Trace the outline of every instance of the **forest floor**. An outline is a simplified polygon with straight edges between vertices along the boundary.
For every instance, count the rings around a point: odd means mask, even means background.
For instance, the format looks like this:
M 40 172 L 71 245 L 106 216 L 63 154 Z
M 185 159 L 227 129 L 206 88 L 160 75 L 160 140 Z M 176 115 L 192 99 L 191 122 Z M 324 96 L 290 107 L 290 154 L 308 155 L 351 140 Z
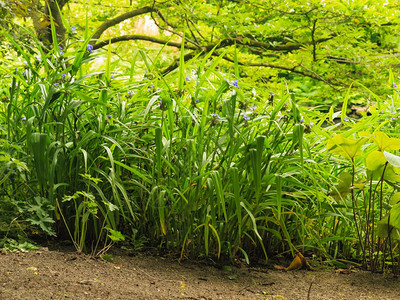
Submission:
M 113 262 L 97 259 L 71 251 L 57 251 L 44 249 L 28 252 L 0 252 L 0 299 L 153 299 L 230 299 L 287 299 L 291 300 L 302 299 L 352 299 L 400 299 L 400 279 L 388 274 L 373 274 L 369 272 L 353 270 L 347 275 L 330 268 L 320 268 L 316 270 L 297 270 L 288 272 L 262 267 L 224 267 L 220 268 L 199 262 L 195 263 L 188 260 L 178 263 L 177 259 L 138 254 L 130 256 L 118 251 L 113 254 Z

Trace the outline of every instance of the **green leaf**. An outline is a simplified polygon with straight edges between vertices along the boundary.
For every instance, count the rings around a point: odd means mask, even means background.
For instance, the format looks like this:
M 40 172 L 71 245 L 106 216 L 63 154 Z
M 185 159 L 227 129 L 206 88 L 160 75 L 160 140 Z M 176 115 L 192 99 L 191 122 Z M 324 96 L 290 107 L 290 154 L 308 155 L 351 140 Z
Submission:
M 378 237 L 385 238 L 389 237 L 389 231 L 390 233 L 390 238 L 393 240 L 400 240 L 400 230 L 399 228 L 392 225 L 392 220 L 389 221 L 389 215 L 387 215 L 381 220 L 377 223 L 376 232 Z
M 400 229 L 400 204 L 395 204 L 390 211 L 390 225 L 398 229 Z
M 391 204 L 394 205 L 400 202 L 400 192 L 396 192 L 398 193 L 395 193 L 392 197 L 390 201 Z
M 400 148 L 400 139 L 396 138 L 389 138 L 386 133 L 380 132 L 375 132 L 375 133 L 372 139 L 373 139 L 374 143 L 380 148 L 378 149 L 382 151 L 385 150 L 399 150 Z
M 388 223 L 388 216 L 385 216 L 384 218 L 380 220 L 377 224 L 376 231 L 377 236 L 384 238 L 388 237 L 390 226 Z
M 382 168 L 385 164 L 387 161 L 387 160 L 384 155 L 381 151 L 375 150 L 368 155 L 366 159 L 366 165 L 367 169 L 371 171 L 375 171 Z
M 367 139 L 365 138 L 361 138 L 357 140 L 353 140 L 348 138 L 343 137 L 341 134 L 339 134 L 330 139 L 327 144 L 327 150 L 330 152 L 338 154 L 346 158 L 350 158 L 352 160 L 357 156 L 361 154 L 362 154 L 361 147 Z
M 111 229 L 109 229 L 109 232 L 108 237 L 114 242 L 124 241 L 125 240 L 125 236 L 119 231 Z
M 350 190 L 352 183 L 352 176 L 349 172 L 344 172 L 339 175 L 338 186 L 337 184 L 336 189 L 331 192 L 331 196 L 335 198 L 334 199 L 338 201 L 342 199 L 347 195 L 349 194 L 351 190 Z
M 400 182 L 400 176 L 398 173 L 398 168 L 394 168 L 391 164 L 387 165 L 384 176 L 384 179 L 388 181 L 396 182 Z
M 385 151 L 383 152 L 384 156 L 389 163 L 389 164 L 393 166 L 393 167 L 400 168 L 400 157 L 398 156 Z

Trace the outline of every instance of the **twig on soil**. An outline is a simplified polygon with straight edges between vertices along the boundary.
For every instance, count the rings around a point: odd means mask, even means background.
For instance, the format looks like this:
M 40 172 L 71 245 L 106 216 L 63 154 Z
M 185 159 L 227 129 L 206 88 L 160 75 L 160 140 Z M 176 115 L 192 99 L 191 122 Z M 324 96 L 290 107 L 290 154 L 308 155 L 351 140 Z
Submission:
M 312 286 L 314 282 L 315 278 L 314 277 L 310 284 L 308 291 L 307 298 L 307 300 L 310 300 L 310 294 Z
M 141 272 L 147 276 L 155 280 L 162 281 L 171 282 L 175 282 L 180 283 L 183 281 L 181 280 L 175 280 L 161 279 L 156 277 L 149 274 L 137 267 L 135 267 L 135 269 Z

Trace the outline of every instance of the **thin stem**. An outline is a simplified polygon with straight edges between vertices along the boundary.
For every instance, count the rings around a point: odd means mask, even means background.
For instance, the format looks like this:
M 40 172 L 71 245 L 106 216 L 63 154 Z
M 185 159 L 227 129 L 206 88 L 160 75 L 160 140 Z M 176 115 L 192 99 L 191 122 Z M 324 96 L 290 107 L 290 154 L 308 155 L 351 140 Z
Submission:
M 356 201 L 354 193 L 354 189 L 351 189 L 352 206 L 353 212 L 353 216 L 357 232 L 357 234 L 361 250 L 364 254 L 364 249 L 363 247 L 362 240 L 359 227 L 357 220 L 357 214 L 356 210 L 357 204 L 356 206 Z M 354 186 L 355 172 L 355 167 L 354 158 L 352 158 L 352 186 Z M 365 261 L 364 262 L 365 264 Z

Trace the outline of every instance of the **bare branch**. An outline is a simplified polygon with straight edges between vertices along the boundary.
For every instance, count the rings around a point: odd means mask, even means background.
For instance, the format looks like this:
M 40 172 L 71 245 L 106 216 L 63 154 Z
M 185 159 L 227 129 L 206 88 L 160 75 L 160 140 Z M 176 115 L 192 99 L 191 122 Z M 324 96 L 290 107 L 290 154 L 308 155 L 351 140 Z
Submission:
M 300 64 L 295 66 L 291 67 L 284 66 L 261 62 L 262 63 L 246 63 L 239 61 L 238 62 L 239 65 L 250 67 L 264 67 L 283 70 L 294 73 L 304 76 L 312 78 L 316 80 L 321 81 L 328 85 L 334 89 L 339 90 L 336 84 L 325 79 L 321 76 L 312 71 Z M 165 75 L 177 69 L 179 65 L 179 61 L 175 60 L 172 64 L 162 71 L 162 74 Z M 194 51 L 189 53 L 184 56 L 184 60 L 186 61 L 194 57 L 198 53 Z M 234 63 L 234 60 L 230 58 L 225 55 L 223 58 L 225 60 Z M 214 56 L 218 56 L 221 54 L 217 52 L 213 52 L 212 55 Z M 308 72 L 301 71 L 297 68 L 302 68 Z
M 123 35 L 125 36 L 115 37 L 113 38 L 109 41 L 103 41 L 96 43 L 93 47 L 94 50 L 99 49 L 108 45 L 109 45 L 109 43 L 113 44 L 118 42 L 134 40 L 140 40 L 147 41 L 159 44 L 171 46 L 172 47 L 181 48 L 181 43 L 165 40 L 150 36 L 142 35 Z M 185 49 L 193 50 L 200 49 L 197 47 L 193 46 L 189 44 L 185 44 Z
M 282 66 L 268 63 L 260 62 L 262 63 L 245 63 L 238 61 L 238 64 L 243 66 L 254 67 L 265 67 L 284 70 L 287 71 L 298 74 L 315 79 L 316 80 L 321 81 L 328 85 L 332 87 L 333 89 L 338 90 L 338 89 L 335 85 L 335 84 L 325 79 L 321 76 L 312 71 L 305 67 L 301 64 L 291 67 Z M 234 63 L 234 60 L 224 55 L 223 59 L 230 62 Z M 307 72 L 302 71 L 298 70 L 299 67 L 305 69 Z M 216 52 L 212 54 L 215 55 L 219 55 Z
M 156 8 L 146 6 L 142 8 L 131 11 L 116 17 L 101 24 L 94 34 L 92 38 L 95 40 L 99 39 L 104 32 L 105 31 L 109 28 L 118 24 L 126 20 L 134 17 L 140 15 L 156 11 Z

